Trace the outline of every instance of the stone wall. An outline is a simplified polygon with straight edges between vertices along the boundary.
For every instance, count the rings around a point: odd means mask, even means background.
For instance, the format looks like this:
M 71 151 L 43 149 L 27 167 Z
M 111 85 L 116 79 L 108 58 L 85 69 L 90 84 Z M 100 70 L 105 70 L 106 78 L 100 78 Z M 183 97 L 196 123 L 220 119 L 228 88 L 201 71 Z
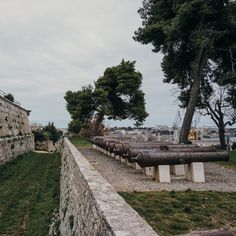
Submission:
M 0 165 L 2 165 L 12 160 L 18 156 L 30 151 L 33 151 L 34 149 L 34 136 L 32 135 L 25 135 L 23 136 L 17 136 L 1 139 L 0 137 Z
M 0 165 L 4 164 L 10 161 L 18 156 L 30 151 L 34 150 L 34 138 L 31 132 L 29 123 L 28 116 L 30 112 L 26 110 L 18 105 L 8 100 L 1 96 L 0 97 Z
M 30 126 L 29 123 L 28 116 L 30 112 L 10 101 L 1 96 L 0 97 L 0 137 L 16 136 L 26 134 L 30 134 L 31 132 Z
M 104 236 L 110 235 L 123 236 L 152 236 L 157 235 L 149 225 L 118 195 L 114 189 L 89 163 L 75 147 L 65 137 L 62 149 L 61 184 L 60 209 L 60 217 L 61 223 L 60 228 L 62 236 L 78 235 L 83 236 L 93 235 Z

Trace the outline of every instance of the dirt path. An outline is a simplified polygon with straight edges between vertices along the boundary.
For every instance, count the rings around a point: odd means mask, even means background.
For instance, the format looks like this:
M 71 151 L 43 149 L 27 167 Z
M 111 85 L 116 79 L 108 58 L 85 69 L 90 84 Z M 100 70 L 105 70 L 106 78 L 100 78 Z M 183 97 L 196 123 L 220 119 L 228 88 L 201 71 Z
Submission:
M 90 148 L 79 148 L 80 151 L 101 174 L 108 182 L 114 186 L 117 191 L 160 191 L 164 190 L 169 191 L 181 191 L 189 189 L 202 191 L 205 190 L 232 192 L 236 192 L 236 170 L 232 170 L 216 164 L 212 163 L 204 163 L 205 171 L 206 183 L 195 183 L 191 182 L 181 179 L 172 177 L 172 183 L 160 183 L 156 182 L 139 171 L 132 168 L 123 163 L 105 155 L 97 151 Z

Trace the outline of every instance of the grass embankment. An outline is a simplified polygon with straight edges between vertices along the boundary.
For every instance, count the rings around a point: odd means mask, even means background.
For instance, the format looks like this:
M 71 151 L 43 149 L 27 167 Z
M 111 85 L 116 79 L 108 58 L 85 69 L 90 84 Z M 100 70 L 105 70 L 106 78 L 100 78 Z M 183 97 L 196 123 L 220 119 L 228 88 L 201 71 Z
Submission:
M 68 139 L 70 140 L 70 142 L 77 148 L 85 147 L 88 148 L 92 147 L 92 145 L 90 141 L 84 138 L 78 137 L 72 137 Z
M 227 193 L 206 191 L 206 192 L 187 191 L 185 192 L 149 192 L 141 193 L 137 192 L 131 193 L 121 192 L 120 195 L 144 218 L 152 227 L 155 231 L 161 235 L 175 235 L 189 232 L 193 230 L 208 229 L 214 229 L 223 227 L 232 228 L 236 226 L 236 212 L 235 208 L 236 202 L 236 193 Z
M 228 162 L 217 162 L 217 164 L 224 165 L 222 166 L 229 167 L 235 169 L 236 169 L 236 151 L 234 150 L 235 151 L 231 151 L 230 154 L 230 158 Z
M 0 235 L 16 235 L 43 236 L 48 235 L 49 229 L 49 225 L 53 216 L 53 212 L 59 208 L 59 181 L 60 175 L 59 170 L 60 160 L 58 154 L 47 154 L 29 153 L 0 168 Z

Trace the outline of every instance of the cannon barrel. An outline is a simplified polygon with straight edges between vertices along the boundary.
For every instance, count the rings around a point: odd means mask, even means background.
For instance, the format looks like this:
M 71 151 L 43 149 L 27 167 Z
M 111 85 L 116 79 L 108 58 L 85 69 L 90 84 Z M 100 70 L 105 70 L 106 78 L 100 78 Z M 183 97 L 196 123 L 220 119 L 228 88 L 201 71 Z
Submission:
M 165 152 L 198 152 L 211 152 L 216 151 L 216 148 L 212 146 L 210 147 L 194 147 L 189 150 L 189 148 L 179 148 L 181 149 L 176 148 L 172 148 Z M 148 148 L 138 149 L 128 148 L 128 151 L 122 155 L 127 158 L 128 158 L 137 156 L 139 152 L 154 152 L 152 153 L 160 152 L 164 153 L 164 150 L 161 150 L 157 148 L 152 148 L 146 147 Z
M 211 146 L 209 147 L 192 147 L 191 149 L 187 148 L 174 148 L 176 147 L 170 148 L 166 151 L 168 152 L 215 152 L 218 150 L 215 147 Z
M 136 162 L 142 167 L 146 167 L 162 165 L 170 165 L 185 164 L 189 164 L 193 162 L 201 162 L 222 161 L 228 161 L 229 159 L 229 153 L 225 151 L 221 151 L 223 152 L 155 152 L 157 153 L 149 152 L 139 152 L 137 156 L 136 157 L 132 157 L 130 158 L 130 162 Z
M 185 148 L 190 148 L 188 149 L 192 148 L 197 147 L 199 146 L 195 144 L 166 144 L 164 145 L 160 145 L 160 149 L 163 150 L 169 150 L 171 148 L 180 148 L 178 149 Z
M 126 142 L 128 143 L 121 143 L 115 144 L 114 152 L 119 155 L 125 155 L 128 151 L 129 148 L 136 149 L 157 149 L 164 143 L 162 142 L 155 142 L 151 143 L 147 142 L 139 143 L 130 143 Z

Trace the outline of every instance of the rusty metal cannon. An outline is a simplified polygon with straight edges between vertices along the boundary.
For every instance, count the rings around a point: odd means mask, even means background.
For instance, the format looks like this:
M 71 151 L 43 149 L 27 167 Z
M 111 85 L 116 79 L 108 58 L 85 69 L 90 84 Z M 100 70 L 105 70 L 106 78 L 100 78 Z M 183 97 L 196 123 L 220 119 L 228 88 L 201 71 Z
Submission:
M 214 147 L 196 147 L 194 146 L 191 150 L 188 148 L 172 148 L 167 150 L 169 151 L 164 151 L 155 147 L 156 148 L 146 148 L 140 149 L 128 148 L 128 151 L 122 155 L 125 159 L 126 158 L 130 159 L 129 158 L 137 156 L 139 152 L 155 152 L 153 153 L 160 152 L 191 152 L 212 152 L 216 151 L 216 148 Z
M 201 162 L 222 161 L 228 161 L 229 159 L 229 153 L 225 151 L 221 151 L 223 152 L 154 152 L 139 152 L 137 156 L 136 157 L 132 157 L 130 158 L 130 162 L 136 162 L 142 167 L 148 167 L 162 165 L 172 165 L 185 164 L 189 164 L 193 162 Z
M 168 150 L 173 148 L 184 149 L 190 149 L 194 148 L 199 147 L 198 145 L 194 144 L 163 144 L 165 145 L 160 145 L 160 149 L 163 150 Z
M 115 144 L 114 151 L 115 154 L 120 155 L 124 155 L 128 152 L 129 148 L 136 149 L 158 149 L 160 145 L 163 145 L 163 142 L 138 142 L 140 143 L 134 142 L 122 142 Z

